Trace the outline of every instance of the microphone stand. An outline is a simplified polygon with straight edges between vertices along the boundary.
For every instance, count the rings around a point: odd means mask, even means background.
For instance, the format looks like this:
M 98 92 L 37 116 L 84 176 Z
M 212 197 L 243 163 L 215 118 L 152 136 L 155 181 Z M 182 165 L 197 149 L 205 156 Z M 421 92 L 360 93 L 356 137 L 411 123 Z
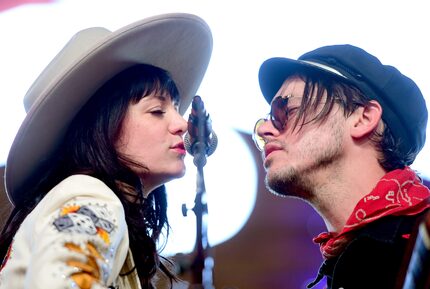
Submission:
M 193 163 L 197 168 L 196 191 L 195 203 L 192 209 L 196 217 L 196 239 L 194 259 L 191 264 L 192 276 L 192 283 L 188 289 L 216 289 L 213 285 L 213 271 L 214 261 L 209 252 L 210 247 L 207 234 L 207 220 L 208 208 L 207 204 L 203 168 L 207 162 L 206 158 L 208 151 L 208 138 L 210 133 L 210 129 L 208 129 L 209 117 L 206 113 L 200 98 L 195 99 L 196 107 L 196 118 L 195 118 L 197 130 L 195 133 L 195 141 L 191 147 L 192 154 L 194 158 Z M 183 204 L 183 213 L 186 217 L 186 208 Z M 197 104 L 197 100 L 200 100 L 199 107 Z
M 191 265 L 193 283 L 189 289 L 214 289 L 212 278 L 213 267 L 214 263 L 213 259 L 209 254 L 210 245 L 209 244 L 207 234 L 207 220 L 208 208 L 205 196 L 205 187 L 203 171 L 203 166 L 197 165 L 197 175 L 195 204 L 192 210 L 194 211 L 196 218 L 196 235 L 195 254 L 194 259 Z

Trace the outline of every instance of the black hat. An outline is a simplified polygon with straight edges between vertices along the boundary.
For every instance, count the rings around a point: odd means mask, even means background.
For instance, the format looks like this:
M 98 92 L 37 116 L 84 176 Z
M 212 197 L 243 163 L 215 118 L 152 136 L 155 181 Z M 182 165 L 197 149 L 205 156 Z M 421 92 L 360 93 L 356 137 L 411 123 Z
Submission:
M 270 58 L 261 65 L 259 72 L 259 81 L 262 92 L 266 100 L 270 103 L 275 94 L 287 77 L 299 71 L 317 71 L 330 74 L 354 85 L 363 92 L 366 96 L 379 102 L 383 109 L 382 118 L 390 129 L 395 138 L 399 141 L 401 152 L 405 154 L 410 153 L 416 154 L 421 150 L 425 143 L 428 114 L 424 98 L 418 86 L 409 78 L 401 73 L 394 67 L 382 64 L 376 57 L 357 47 L 350 45 L 334 45 L 319 48 L 304 54 L 296 60 L 284 58 Z

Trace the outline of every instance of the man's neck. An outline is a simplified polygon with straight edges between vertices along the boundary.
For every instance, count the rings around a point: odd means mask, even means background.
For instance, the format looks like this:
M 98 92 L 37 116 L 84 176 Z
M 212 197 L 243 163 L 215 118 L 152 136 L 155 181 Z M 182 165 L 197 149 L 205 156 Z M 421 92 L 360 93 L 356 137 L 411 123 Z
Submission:
M 343 162 L 343 165 L 329 168 L 319 176 L 319 184 L 315 187 L 315 191 L 312 195 L 312 199 L 308 200 L 314 208 L 322 217 L 328 230 L 332 232 L 339 232 L 342 230 L 357 204 L 363 197 L 371 192 L 377 183 L 387 172 L 376 162 L 368 162 L 358 159 L 354 161 Z

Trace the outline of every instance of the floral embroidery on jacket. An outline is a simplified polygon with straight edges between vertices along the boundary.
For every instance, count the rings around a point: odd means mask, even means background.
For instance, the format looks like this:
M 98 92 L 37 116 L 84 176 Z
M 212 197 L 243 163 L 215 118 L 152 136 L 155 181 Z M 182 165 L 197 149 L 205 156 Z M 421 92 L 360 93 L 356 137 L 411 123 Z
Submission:
M 4 289 L 41 288 L 84 289 L 106 289 L 118 285 L 119 275 L 127 256 L 129 241 L 124 209 L 121 202 L 114 192 L 101 181 L 95 178 L 84 175 L 72 175 L 53 187 L 24 220 L 17 231 L 10 246 L 10 257 L 6 259 L 0 274 L 0 288 Z
M 72 243 L 66 243 L 65 247 L 72 251 L 80 253 L 85 255 L 87 260 L 85 263 L 79 260 L 67 260 L 66 264 L 79 270 L 78 272 L 71 274 L 71 278 L 76 284 L 79 288 L 84 289 L 88 289 L 92 288 L 93 283 L 100 282 L 100 268 L 97 261 L 103 261 L 103 258 L 92 243 L 86 243 L 86 248 L 84 249 L 77 245 Z
M 64 243 L 64 247 L 73 253 L 77 253 L 76 257 L 71 257 L 65 262 L 68 267 L 73 269 L 73 273 L 65 274 L 73 282 L 75 287 L 82 289 L 91 289 L 95 283 L 103 284 L 106 280 L 105 272 L 109 264 L 109 246 L 111 242 L 111 235 L 116 228 L 114 224 L 115 220 L 108 220 L 113 217 L 108 211 L 106 206 L 91 204 L 80 205 L 76 204 L 70 204 L 63 207 L 59 210 L 59 215 L 53 222 L 54 227 L 61 233 L 66 233 L 81 236 L 77 238 L 75 237 Z
M 59 217 L 53 222 L 58 231 L 63 232 L 65 231 L 93 235 L 99 235 L 108 246 L 110 243 L 110 239 L 109 234 L 114 230 L 114 224 L 109 221 L 103 217 L 106 217 L 108 213 L 104 210 L 100 210 L 100 213 L 104 216 L 102 217 L 97 215 L 96 213 L 87 206 L 81 206 L 74 205 L 70 206 L 67 206 L 61 209 L 60 217 Z

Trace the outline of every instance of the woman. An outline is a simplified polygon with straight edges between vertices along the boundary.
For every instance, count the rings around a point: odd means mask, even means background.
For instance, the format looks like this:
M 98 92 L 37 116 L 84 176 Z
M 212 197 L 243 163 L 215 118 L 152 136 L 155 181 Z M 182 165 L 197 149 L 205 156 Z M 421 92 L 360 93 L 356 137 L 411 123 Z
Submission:
M 205 22 L 196 16 L 185 14 L 167 14 L 136 22 L 113 33 L 103 28 L 91 28 L 79 32 L 52 61 L 31 87 L 25 98 L 27 115 L 13 143 L 7 160 L 5 177 L 8 196 L 15 207 L 3 230 L 0 240 L 0 255 L 3 259 L 0 276 L 0 288 L 153 288 L 153 277 L 159 269 L 172 282 L 175 278 L 168 265 L 159 258 L 156 242 L 163 228 L 168 226 L 164 183 L 183 176 L 185 172 L 184 160 L 185 152 L 182 138 L 188 126 L 182 116 L 201 82 L 210 58 L 212 43 L 211 33 Z

